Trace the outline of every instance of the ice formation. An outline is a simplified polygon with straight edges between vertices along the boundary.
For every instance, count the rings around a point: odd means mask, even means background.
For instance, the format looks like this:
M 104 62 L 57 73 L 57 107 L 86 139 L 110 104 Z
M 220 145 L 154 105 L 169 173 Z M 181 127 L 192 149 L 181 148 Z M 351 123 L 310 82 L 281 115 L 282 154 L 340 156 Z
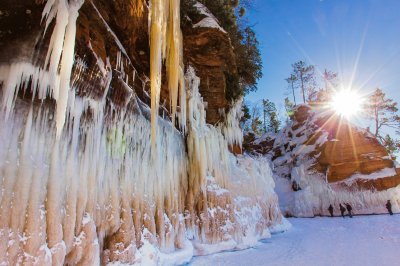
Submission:
M 240 127 L 240 120 L 242 117 L 243 113 L 242 109 L 243 103 L 243 98 L 240 98 L 240 99 L 233 103 L 231 108 L 226 118 L 225 124 L 223 127 L 224 136 L 225 136 L 228 142 L 228 144 L 232 146 L 237 145 L 241 148 L 242 147 L 243 137 L 243 132 L 241 128 Z
M 168 88 L 170 95 L 171 109 L 173 125 L 175 120 L 175 116 L 177 108 L 178 96 L 179 90 L 181 95 L 180 98 L 182 103 L 186 102 L 186 98 L 184 84 L 184 73 L 182 47 L 182 35 L 180 27 L 180 0 L 152 0 L 150 3 L 150 27 L 150 70 L 151 92 L 151 107 L 152 113 L 151 117 L 152 125 L 152 143 L 155 147 L 157 121 L 160 97 L 160 93 L 162 77 L 162 65 L 164 58 L 166 61 L 166 66 L 168 81 Z M 179 122 L 186 123 L 185 119 L 185 105 L 181 106 Z
M 254 245 L 256 240 L 267 237 L 274 228 L 286 225 L 277 206 L 277 197 L 273 190 L 274 182 L 267 162 L 261 158 L 235 157 L 229 153 L 228 145 L 240 144 L 242 136 L 236 120 L 240 116 L 241 102 L 237 103 L 227 117 L 227 123 L 218 127 L 206 124 L 204 103 L 199 92 L 200 81 L 193 68 L 189 67 L 185 76 L 183 72 L 178 0 L 153 0 L 150 7 L 151 85 L 152 109 L 148 109 L 133 92 L 124 69 L 124 51 L 118 52 L 115 69 L 120 72 L 119 81 L 131 96 L 126 99 L 135 102 L 136 108 L 132 110 L 107 105 L 107 91 L 111 81 L 110 64 L 96 57 L 101 74 L 104 95 L 98 98 L 76 95 L 78 81 L 85 68 L 84 60 L 74 60 L 75 23 L 83 1 L 47 0 L 43 14 L 47 27 L 52 20 L 56 19 L 44 68 L 36 66 L 27 61 L 0 66 L 0 82 L 2 93 L 0 112 L 0 264 L 56 265 L 143 264 L 183 264 L 194 255 Z M 173 118 L 177 109 L 182 131 L 175 130 L 175 124 L 162 119 L 157 119 L 163 57 L 166 61 Z M 20 91 L 31 91 L 32 100 L 18 96 Z M 56 99 L 56 108 L 49 99 Z
M 206 250 L 217 251 L 216 246 L 225 249 L 246 247 L 269 235 L 269 228 L 282 222 L 273 188 L 272 176 L 265 161 L 258 162 L 248 157 L 236 158 L 229 154 L 226 140 L 219 129 L 205 124 L 204 107 L 196 83 L 190 84 L 188 154 L 181 134 L 173 128 L 171 124 L 160 121 L 157 127 L 157 160 L 153 160 L 151 153 L 150 123 L 141 115 L 120 113 L 111 116 L 105 112 L 103 103 L 77 97 L 60 139 L 56 139 L 55 122 L 50 109 L 17 99 L 9 120 L 4 120 L 4 111 L 0 123 L 1 171 L 2 175 L 1 220 L 1 261 L 11 264 L 15 262 L 28 263 L 33 262 L 44 265 L 69 263 L 96 264 L 101 262 L 143 263 L 153 255 L 154 263 L 175 260 L 167 255 L 172 252 L 184 253 L 187 261 L 193 254 L 193 246 L 196 254 L 203 254 Z M 199 80 L 194 76 L 187 76 L 187 81 Z M 87 121 L 86 117 L 91 112 L 94 121 Z M 152 246 L 152 255 L 146 254 Z M 230 244 L 220 246 L 221 242 Z

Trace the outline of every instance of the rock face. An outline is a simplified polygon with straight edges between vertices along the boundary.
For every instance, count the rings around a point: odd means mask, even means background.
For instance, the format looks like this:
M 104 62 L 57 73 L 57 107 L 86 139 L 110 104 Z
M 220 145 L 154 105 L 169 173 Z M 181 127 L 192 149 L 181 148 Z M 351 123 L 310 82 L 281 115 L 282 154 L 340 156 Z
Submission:
M 223 114 L 228 105 L 225 95 L 226 84 L 226 80 L 229 75 L 233 75 L 236 71 L 235 59 L 230 41 L 227 34 L 216 28 L 199 28 L 191 28 L 184 31 L 184 48 L 187 64 L 193 65 L 196 70 L 197 75 L 201 78 L 200 90 L 204 100 L 208 103 L 207 114 L 207 122 L 213 124 L 223 121 Z
M 360 130 L 346 121 L 335 116 L 330 120 L 323 119 L 316 121 L 322 130 L 329 132 L 328 140 L 321 148 L 321 155 L 318 159 L 317 169 L 326 169 L 327 178 L 330 183 L 343 182 L 357 174 L 361 177 L 370 175 L 371 179 L 359 178 L 356 181 L 357 186 L 368 189 L 375 189 L 379 191 L 395 187 L 400 184 L 400 176 L 396 173 L 400 170 L 395 168 L 395 164 L 385 149 L 374 136 L 367 132 Z M 377 175 L 375 174 L 387 169 L 388 177 L 383 174 Z M 335 125 L 341 125 L 339 128 Z M 394 172 L 388 169 L 394 169 Z M 373 177 L 374 173 L 376 177 Z
M 376 190 L 378 191 L 385 190 L 395 187 L 400 184 L 400 177 L 398 173 L 400 169 L 396 169 L 395 164 L 385 149 L 372 134 L 358 128 L 339 116 L 330 111 L 313 111 L 309 106 L 299 106 L 295 113 L 293 122 L 290 126 L 291 130 L 283 129 L 287 131 L 287 143 L 280 143 L 284 146 L 277 145 L 276 141 L 273 136 L 266 136 L 262 139 L 252 143 L 250 146 L 262 154 L 271 154 L 273 159 L 277 159 L 291 151 L 294 162 L 300 154 L 306 154 L 316 159 L 311 168 L 325 175 L 329 183 L 340 184 L 354 189 L 358 188 Z M 345 185 L 349 179 L 352 179 L 351 186 Z M 297 148 L 297 153 L 293 151 Z
M 280 195 L 284 203 L 287 214 L 298 216 L 310 216 L 327 213 L 328 204 L 337 204 L 347 202 L 357 206 L 356 212 L 361 213 L 385 212 L 385 200 L 392 199 L 395 205 L 398 200 L 397 193 L 399 189 L 400 180 L 399 169 L 381 144 L 368 132 L 353 125 L 329 110 L 325 110 L 320 107 L 301 105 L 296 110 L 293 121 L 284 128 L 277 134 L 267 134 L 257 139 L 251 136 L 244 137 L 250 142 L 244 144 L 247 150 L 252 149 L 257 153 L 266 155 L 271 158 L 275 169 L 276 182 L 282 186 L 277 190 L 287 191 Z

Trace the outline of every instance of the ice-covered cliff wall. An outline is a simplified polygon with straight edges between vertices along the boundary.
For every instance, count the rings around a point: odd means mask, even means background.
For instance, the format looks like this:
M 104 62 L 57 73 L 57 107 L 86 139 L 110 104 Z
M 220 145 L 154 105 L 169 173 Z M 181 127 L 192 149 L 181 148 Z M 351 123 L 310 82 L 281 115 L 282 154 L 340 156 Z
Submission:
M 266 161 L 247 157 L 235 157 L 229 153 L 228 145 L 241 143 L 242 136 L 237 122 L 239 106 L 227 114 L 227 121 L 215 127 L 206 123 L 206 105 L 199 92 L 201 81 L 193 68 L 182 64 L 182 40 L 178 22 L 179 1 L 152 0 L 148 8 L 144 1 L 117 1 L 106 4 L 102 1 L 50 0 L 29 3 L 6 1 L 5 7 L 15 7 L 11 17 L 25 13 L 34 34 L 27 36 L 8 36 L 9 42 L 1 42 L 0 71 L 1 100 L 0 105 L 0 262 L 7 264 L 61 265 L 66 264 L 95 265 L 116 262 L 130 264 L 177 264 L 186 262 L 195 254 L 203 254 L 220 250 L 247 247 L 260 238 L 268 237 L 270 232 L 286 225 L 277 206 L 277 197 L 273 190 L 274 183 Z M 134 65 L 140 52 L 134 52 L 126 47 L 128 33 L 114 30 L 112 23 L 121 23 L 101 12 L 111 7 L 129 8 L 129 14 L 138 17 L 149 14 L 150 49 L 149 67 L 150 79 L 146 79 L 146 67 Z M 91 31 L 100 35 L 91 38 L 106 40 L 102 42 L 91 41 L 83 42 L 76 30 L 80 15 L 87 20 L 83 25 L 101 26 L 102 30 Z M 165 66 L 171 104 L 158 107 Z M 146 86 L 151 83 L 152 108 L 148 107 Z M 34 54 L 22 56 L 15 46 L 25 47 Z M 0 27 L 12 27 L 12 20 L 0 20 Z M 177 111 L 180 127 L 175 127 L 173 110 Z M 6 54 L 5 50 L 16 50 L 15 57 Z M 100 49 L 98 45 L 104 43 L 107 47 Z

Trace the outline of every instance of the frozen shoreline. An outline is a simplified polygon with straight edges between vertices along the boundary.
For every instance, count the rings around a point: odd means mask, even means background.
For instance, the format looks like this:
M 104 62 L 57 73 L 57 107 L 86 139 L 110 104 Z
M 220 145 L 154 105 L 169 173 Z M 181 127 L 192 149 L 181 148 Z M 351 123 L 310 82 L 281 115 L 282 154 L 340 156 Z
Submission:
M 189 265 L 267 265 L 382 265 L 398 265 L 398 251 L 400 247 L 400 215 L 373 215 L 371 216 L 358 216 L 351 219 L 347 217 L 344 219 L 340 217 L 290 218 L 289 221 L 294 227 L 287 232 L 273 235 L 271 239 L 262 240 L 258 246 L 242 251 L 235 251 L 194 258 Z

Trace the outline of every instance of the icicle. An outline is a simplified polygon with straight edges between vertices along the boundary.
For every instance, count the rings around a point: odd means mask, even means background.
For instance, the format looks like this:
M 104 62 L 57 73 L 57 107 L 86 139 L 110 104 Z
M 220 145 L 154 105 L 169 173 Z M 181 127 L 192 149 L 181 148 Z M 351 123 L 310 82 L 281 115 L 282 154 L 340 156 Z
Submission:
M 163 0 L 151 0 L 151 7 L 150 46 L 150 69 L 151 91 L 151 136 L 152 134 L 151 140 L 153 151 L 155 151 L 156 141 L 156 131 L 158 115 L 159 99 L 161 84 L 162 53 L 163 36 L 162 35 L 162 28 L 165 23 L 163 20 L 165 11 L 164 9 Z
M 168 0 L 170 5 L 169 12 L 168 30 L 167 33 L 168 34 L 167 39 L 168 48 L 166 61 L 168 81 L 168 87 L 170 95 L 170 99 L 172 112 L 171 111 L 173 125 L 175 125 L 175 117 L 177 106 L 179 86 L 185 84 L 182 81 L 184 78 L 182 74 L 183 69 L 182 62 L 182 36 L 180 28 L 180 0 Z M 185 90 L 185 87 L 180 87 L 181 91 Z M 181 113 L 185 111 L 182 109 Z
M 76 29 L 76 22 L 79 14 L 78 12 L 85 0 L 75 0 L 71 1 L 63 0 L 48 0 L 42 14 L 42 19 L 46 19 L 45 32 L 55 17 L 56 19 L 54 29 L 51 37 L 45 61 L 44 68 L 46 69 L 49 65 L 49 75 L 50 77 L 49 84 L 52 96 L 57 102 L 56 117 L 57 136 L 59 137 L 64 126 L 67 107 L 68 96 L 70 88 L 71 71 L 73 66 Z M 42 92 L 44 86 L 41 80 L 39 80 L 39 86 Z M 61 64 L 60 75 L 58 73 L 58 69 Z M 43 97 L 43 92 L 39 95 Z
M 49 69 L 51 80 L 52 97 L 57 101 L 59 97 L 59 81 L 58 70 L 63 49 L 66 28 L 68 24 L 69 14 L 67 1 L 63 0 L 47 1 L 44 11 L 45 12 L 51 12 L 47 14 L 43 13 L 43 17 L 47 15 L 46 25 L 46 29 L 54 18 L 56 15 L 56 21 L 55 26 L 53 32 L 51 36 L 49 47 L 47 53 L 44 66 L 46 68 L 49 64 Z
M 222 127 L 224 135 L 227 140 L 229 145 L 231 146 L 235 145 L 239 145 L 241 149 L 242 147 L 243 136 L 243 132 L 239 125 L 240 121 L 243 114 L 242 109 L 243 102 L 243 98 L 241 98 L 234 103 L 233 103 L 229 112 L 227 116 L 226 115 L 226 120 Z
M 168 80 L 168 88 L 170 95 L 173 125 L 175 125 L 175 119 L 177 107 L 179 87 L 181 92 L 181 100 L 186 101 L 184 84 L 182 46 L 182 34 L 180 28 L 180 0 L 152 0 L 150 4 L 149 26 L 150 32 L 150 69 L 151 91 L 151 105 L 152 113 L 151 117 L 152 125 L 152 144 L 155 148 L 156 133 L 156 126 L 158 117 L 159 99 L 161 84 L 162 62 L 166 57 L 166 65 Z M 180 115 L 184 117 L 186 110 L 181 107 Z M 183 119 L 178 120 L 183 123 Z
M 67 107 L 68 95 L 70 90 L 70 86 L 71 74 L 74 61 L 75 38 L 76 32 L 76 22 L 79 14 L 78 12 L 80 8 L 83 4 L 84 0 L 78 0 L 74 1 L 70 1 L 70 5 L 68 10 L 69 14 L 69 19 L 68 24 L 66 28 L 63 50 L 63 54 L 61 62 L 60 80 L 59 93 L 55 98 L 57 101 L 56 118 L 57 136 L 59 137 L 64 126 L 66 114 Z

